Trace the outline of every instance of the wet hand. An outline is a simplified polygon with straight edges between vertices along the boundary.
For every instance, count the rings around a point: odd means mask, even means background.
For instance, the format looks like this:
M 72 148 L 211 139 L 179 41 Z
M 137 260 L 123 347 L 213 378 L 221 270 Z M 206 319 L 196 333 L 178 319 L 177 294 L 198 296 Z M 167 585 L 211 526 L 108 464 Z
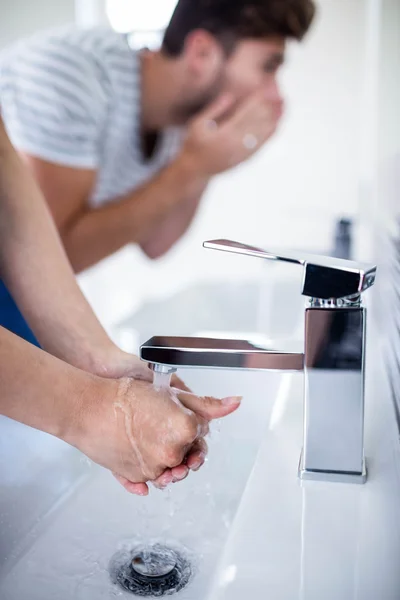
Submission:
M 96 374 L 108 378 L 119 379 L 125 377 L 132 377 L 142 381 L 153 382 L 153 374 L 148 365 L 136 356 L 123 351 L 113 344 L 110 344 L 107 348 L 103 348 L 102 351 L 98 350 L 92 362 L 92 367 L 90 370 Z M 167 469 L 158 479 L 153 482 L 154 486 L 162 489 L 172 483 L 185 479 L 188 475 L 190 470 L 198 470 L 204 463 L 207 452 L 207 446 L 205 440 L 198 440 L 188 454 L 185 459 L 184 463 L 172 469 Z M 114 474 L 117 479 L 129 492 L 141 495 L 147 495 L 148 491 L 148 486 L 144 483 L 134 483 L 121 476 Z M 181 379 L 174 373 L 171 378 L 171 387 L 187 392 L 191 391 Z
M 66 440 L 77 447 L 95 462 L 111 470 L 128 491 L 144 495 L 148 493 L 148 481 L 160 487 L 185 478 L 190 468 L 195 469 L 200 467 L 207 450 L 203 437 L 207 434 L 209 420 L 228 415 L 238 408 L 241 399 L 231 398 L 220 401 L 213 398 L 202 398 L 175 388 L 157 389 L 149 382 L 125 378 L 119 381 L 101 380 L 96 401 L 85 399 Z
M 182 481 L 188 477 L 190 471 L 198 471 L 205 462 L 208 451 L 207 442 L 203 439 L 198 439 L 192 446 L 187 456 L 182 464 L 171 469 L 167 469 L 155 480 L 150 483 L 157 489 L 163 490 L 171 484 Z M 146 496 L 149 492 L 149 488 L 147 483 L 135 483 L 114 473 L 114 475 L 119 482 L 129 492 L 141 496 Z
M 198 397 L 191 393 L 186 394 L 180 394 L 180 400 L 184 406 L 204 418 L 208 423 L 213 420 L 221 418 L 230 414 L 236 410 L 239 406 L 241 401 L 241 397 L 230 397 L 220 400 L 210 397 Z M 183 463 L 176 467 L 167 469 L 155 480 L 150 482 L 158 489 L 164 489 L 172 483 L 176 483 L 183 480 L 188 476 L 190 471 L 198 471 L 204 463 L 207 455 L 208 449 L 207 445 L 204 439 L 200 438 L 193 443 L 186 456 Z M 124 488 L 131 493 L 143 496 L 148 494 L 149 490 L 147 483 L 135 483 L 114 473 L 114 475 Z
M 103 350 L 102 352 L 98 352 L 93 362 L 95 366 L 91 369 L 84 369 L 89 370 L 95 374 L 105 378 L 120 379 L 124 377 L 128 377 L 149 382 L 153 382 L 153 374 L 148 365 L 137 356 L 123 351 L 116 346 L 110 344 L 108 348 Z M 180 390 L 189 392 L 191 391 L 181 379 L 174 373 L 171 379 L 171 386 Z

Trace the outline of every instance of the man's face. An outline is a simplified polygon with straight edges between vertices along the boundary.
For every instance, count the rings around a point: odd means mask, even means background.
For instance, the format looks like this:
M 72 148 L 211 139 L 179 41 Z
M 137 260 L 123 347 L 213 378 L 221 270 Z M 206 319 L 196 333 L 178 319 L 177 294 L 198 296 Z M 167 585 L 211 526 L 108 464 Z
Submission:
M 228 92 L 232 94 L 238 104 L 258 90 L 264 90 L 266 99 L 277 105 L 280 114 L 283 110 L 283 100 L 277 80 L 278 71 L 284 60 L 285 40 L 277 37 L 266 40 L 258 40 L 248 39 L 238 42 L 232 53 L 227 57 L 215 40 L 202 48 L 200 43 L 200 49 L 197 53 L 193 50 L 193 62 L 196 66 L 193 75 L 188 82 L 188 93 L 180 108 L 181 117 L 186 120 L 202 110 L 222 93 Z M 196 62 L 197 55 L 203 57 Z
M 278 71 L 284 60 L 285 44 L 284 40 L 279 38 L 266 41 L 246 40 L 239 43 L 233 53 L 226 61 L 222 76 L 222 91 L 232 93 L 238 102 L 245 100 L 251 94 L 261 89 L 264 91 L 266 99 L 283 107 L 283 99 L 280 92 L 277 80 Z

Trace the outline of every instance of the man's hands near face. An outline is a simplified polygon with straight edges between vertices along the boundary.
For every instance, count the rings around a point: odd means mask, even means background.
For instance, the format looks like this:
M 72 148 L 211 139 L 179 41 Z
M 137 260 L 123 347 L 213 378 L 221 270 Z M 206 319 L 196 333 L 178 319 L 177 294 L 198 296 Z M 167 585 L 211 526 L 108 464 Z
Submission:
M 188 127 L 187 134 L 180 158 L 188 164 L 196 172 L 206 177 L 216 175 L 236 166 L 253 156 L 272 136 L 276 131 L 282 112 L 282 103 L 278 101 L 272 101 L 267 99 L 264 92 L 258 91 L 236 105 L 233 97 L 229 95 L 222 95 L 202 112 L 191 121 Z

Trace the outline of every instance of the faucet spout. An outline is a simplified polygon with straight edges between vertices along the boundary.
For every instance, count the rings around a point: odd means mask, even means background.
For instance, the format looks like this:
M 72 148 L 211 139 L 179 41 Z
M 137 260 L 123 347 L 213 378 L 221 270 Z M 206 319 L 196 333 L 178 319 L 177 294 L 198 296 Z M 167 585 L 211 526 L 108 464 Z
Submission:
M 375 283 L 376 266 L 325 257 L 291 253 L 283 255 L 229 240 L 215 240 L 204 244 L 208 248 L 301 265 L 304 273 L 302 294 L 310 298 L 310 303 L 305 312 L 305 339 L 301 352 L 292 352 L 242 340 L 177 337 L 153 337 L 141 347 L 141 358 L 149 363 L 155 372 L 167 373 L 180 367 L 255 370 L 304 371 L 304 441 L 298 476 L 303 480 L 340 481 L 350 483 L 365 483 L 367 474 L 364 452 L 364 420 L 366 321 L 366 312 L 360 295 Z
M 227 369 L 257 370 L 302 371 L 304 367 L 304 353 L 281 351 L 259 345 L 243 340 L 184 337 L 153 337 L 141 347 L 141 358 L 152 365 L 166 365 L 177 368 L 204 368 Z

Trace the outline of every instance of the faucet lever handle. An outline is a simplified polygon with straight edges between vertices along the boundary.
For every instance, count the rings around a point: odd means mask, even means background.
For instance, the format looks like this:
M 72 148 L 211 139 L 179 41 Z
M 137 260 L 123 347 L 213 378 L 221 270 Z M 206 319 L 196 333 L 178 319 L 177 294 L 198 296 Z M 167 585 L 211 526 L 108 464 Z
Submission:
M 206 248 L 251 256 L 265 259 L 301 265 L 304 271 L 302 294 L 311 298 L 324 299 L 340 299 L 359 295 L 374 284 L 376 276 L 376 266 L 369 264 L 350 261 L 331 257 L 302 253 L 291 252 L 283 254 L 225 239 L 205 241 L 202 245 Z

